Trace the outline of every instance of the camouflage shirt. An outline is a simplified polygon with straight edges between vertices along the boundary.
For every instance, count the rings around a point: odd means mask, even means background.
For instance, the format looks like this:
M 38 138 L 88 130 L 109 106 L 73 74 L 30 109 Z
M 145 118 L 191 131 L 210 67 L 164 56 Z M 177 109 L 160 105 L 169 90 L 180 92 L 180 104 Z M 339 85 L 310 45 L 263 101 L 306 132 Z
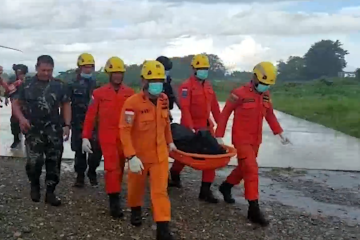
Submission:
M 61 125 L 63 121 L 60 116 L 60 112 L 59 108 L 63 103 L 70 102 L 67 89 L 65 85 L 62 81 L 54 79 L 47 81 L 38 80 L 37 76 L 33 77 L 25 80 L 24 84 L 21 84 L 17 92 L 12 97 L 17 100 L 21 101 L 21 104 L 24 116 L 28 119 L 33 126 L 45 127 L 49 125 Z
M 90 79 L 78 78 L 80 79 L 75 79 L 69 82 L 68 86 L 70 99 L 71 99 L 72 113 L 72 120 L 71 124 L 73 129 L 82 129 L 83 124 L 86 115 L 87 109 L 91 100 L 92 93 L 95 87 L 96 87 L 96 83 L 95 79 Z

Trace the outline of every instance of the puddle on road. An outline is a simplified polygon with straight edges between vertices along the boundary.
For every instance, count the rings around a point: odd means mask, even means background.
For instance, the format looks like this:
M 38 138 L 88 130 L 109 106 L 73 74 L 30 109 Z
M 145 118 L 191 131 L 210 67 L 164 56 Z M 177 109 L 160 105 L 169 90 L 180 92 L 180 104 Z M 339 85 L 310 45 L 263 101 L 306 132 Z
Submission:
M 353 207 L 335 204 L 330 204 L 317 201 L 309 197 L 305 197 L 302 192 L 288 189 L 282 184 L 274 181 L 272 179 L 264 177 L 260 177 L 260 197 L 261 201 L 272 201 L 279 202 L 287 206 L 293 207 L 299 210 L 319 216 L 322 215 L 336 217 L 354 224 L 360 224 L 360 209 Z M 332 188 L 347 188 L 352 189 L 359 186 L 359 181 L 351 176 L 351 173 L 335 173 L 322 171 L 317 173 L 313 170 L 308 177 L 306 173 L 306 178 L 315 178 L 314 176 L 322 175 L 325 179 L 325 174 L 329 174 L 326 178 L 330 184 L 336 182 L 339 178 L 345 180 L 340 184 L 333 184 Z M 243 204 L 247 204 L 243 195 L 243 186 L 242 185 L 234 187 L 233 194 L 236 201 Z M 231 171 L 231 169 L 224 169 L 216 172 L 218 177 L 225 179 Z M 263 169 L 260 171 L 270 171 L 267 169 Z M 220 192 L 217 196 L 221 197 Z

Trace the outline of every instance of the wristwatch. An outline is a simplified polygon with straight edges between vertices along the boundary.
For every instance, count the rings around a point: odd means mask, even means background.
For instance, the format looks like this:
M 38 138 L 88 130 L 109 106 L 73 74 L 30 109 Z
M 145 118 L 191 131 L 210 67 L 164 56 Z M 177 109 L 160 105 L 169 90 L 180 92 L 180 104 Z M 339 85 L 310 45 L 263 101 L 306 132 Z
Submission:
M 132 156 L 126 158 L 125 161 L 128 162 L 136 155 L 132 155 Z
M 63 127 L 69 127 L 70 130 L 71 126 L 70 124 L 69 124 L 64 124 Z

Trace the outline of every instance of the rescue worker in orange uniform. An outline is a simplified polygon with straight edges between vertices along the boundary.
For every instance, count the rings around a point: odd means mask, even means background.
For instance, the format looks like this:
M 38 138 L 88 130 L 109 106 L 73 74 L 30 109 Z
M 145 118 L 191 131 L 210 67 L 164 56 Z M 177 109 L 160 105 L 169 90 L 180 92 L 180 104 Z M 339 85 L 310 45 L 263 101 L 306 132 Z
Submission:
M 191 63 L 193 70 L 193 75 L 179 86 L 179 98 L 181 109 L 181 124 L 195 131 L 203 129 L 208 129 L 214 134 L 214 124 L 210 118 L 210 114 L 211 112 L 217 124 L 218 120 L 219 122 L 220 110 L 216 95 L 211 85 L 208 81 L 208 73 L 210 66 L 208 56 L 201 54 L 194 56 Z M 215 170 L 207 170 L 202 172 L 202 182 L 199 197 L 199 199 L 210 203 L 218 203 L 218 199 L 215 198 L 211 190 L 211 186 L 215 178 Z M 171 180 L 170 178 L 169 186 L 181 188 L 180 172 L 182 171 L 185 165 L 177 161 L 175 161 L 172 166 L 170 172 Z
M 169 111 L 169 102 L 166 94 L 162 93 L 165 79 L 165 70 L 163 65 L 157 61 L 152 60 L 144 62 L 141 72 L 143 91 L 130 97 L 125 103 L 122 111 L 120 123 L 120 135 L 126 159 L 129 165 L 128 180 L 128 204 L 131 209 L 131 224 L 139 227 L 142 223 L 142 212 L 143 198 L 146 186 L 146 179 L 149 174 L 150 180 L 150 190 L 154 221 L 157 223 L 157 240 L 172 240 L 174 239 L 169 230 L 169 222 L 171 219 L 171 210 L 170 203 L 167 191 L 168 183 L 168 165 L 169 151 L 175 150 L 176 147 L 173 142 L 170 126 Z
M 274 134 L 279 136 L 283 144 L 290 143 L 289 139 L 283 135 L 283 131 L 273 111 L 270 94 L 268 90 L 270 86 L 275 84 L 277 75 L 277 69 L 271 62 L 262 62 L 254 67 L 252 81 L 246 85 L 233 90 L 223 109 L 215 134 L 219 143 L 223 143 L 222 138 L 224 136 L 228 119 L 234 110 L 234 115 L 232 131 L 232 142 L 237 150 L 238 165 L 221 185 L 218 190 L 223 194 L 225 203 L 235 203 L 235 199 L 232 197 L 231 190 L 233 186 L 238 184 L 244 179 L 245 197 L 249 203 L 248 214 L 248 218 L 251 222 L 266 226 L 269 222 L 260 210 L 258 201 L 259 197 L 258 185 L 259 185 L 257 157 L 259 148 L 262 141 L 262 134 L 263 118 L 265 118 Z
M 119 120 L 118 116 L 120 115 L 125 100 L 135 93 L 133 89 L 124 85 L 123 81 L 125 70 L 124 61 L 117 57 L 111 57 L 107 62 L 105 68 L 105 72 L 109 74 L 110 83 L 103 86 L 93 91 L 92 102 L 88 108 L 84 123 L 82 135 L 82 151 L 91 154 L 92 152 L 90 140 L 92 137 L 95 122 L 97 116 L 98 124 L 98 131 L 99 141 L 104 158 L 105 179 L 106 191 L 109 197 L 110 213 L 112 217 L 119 218 L 123 216 L 120 200 L 121 185 L 122 181 L 125 162 L 125 158 L 123 152 L 119 135 Z

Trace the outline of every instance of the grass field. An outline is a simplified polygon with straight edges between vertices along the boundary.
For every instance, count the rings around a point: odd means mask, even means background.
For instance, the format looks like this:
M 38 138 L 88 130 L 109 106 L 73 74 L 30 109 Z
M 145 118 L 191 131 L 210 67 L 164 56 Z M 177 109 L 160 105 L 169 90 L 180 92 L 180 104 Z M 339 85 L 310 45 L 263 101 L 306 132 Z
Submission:
M 296 83 L 278 84 L 271 89 L 272 98 L 275 109 L 307 120 L 321 124 L 327 127 L 332 128 L 358 138 L 360 138 L 360 81 L 352 79 L 332 79 L 332 84 L 329 85 L 322 81 L 314 81 L 306 83 Z M 226 100 L 229 91 L 217 91 L 219 100 Z

